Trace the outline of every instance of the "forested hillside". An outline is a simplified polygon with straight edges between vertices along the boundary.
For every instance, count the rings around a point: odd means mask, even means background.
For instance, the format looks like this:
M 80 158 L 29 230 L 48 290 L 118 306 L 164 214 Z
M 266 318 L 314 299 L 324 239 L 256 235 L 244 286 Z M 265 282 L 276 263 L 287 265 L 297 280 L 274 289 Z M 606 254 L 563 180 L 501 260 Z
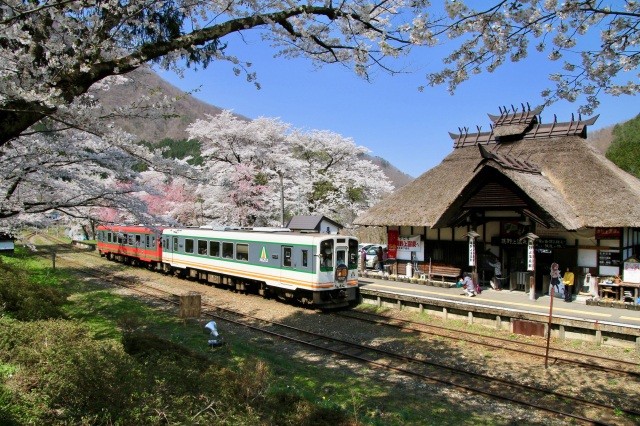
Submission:
M 626 171 L 640 178 L 640 113 L 637 117 L 626 122 L 615 125 L 612 129 L 612 142 L 606 152 L 606 156 L 621 168 Z
M 158 119 L 150 119 L 144 116 L 119 118 L 115 119 L 115 123 L 124 130 L 136 136 L 142 141 L 162 146 L 172 145 L 170 152 L 180 158 L 180 150 L 175 142 L 187 140 L 188 136 L 186 130 L 187 126 L 197 119 L 204 118 L 205 114 L 216 115 L 221 112 L 221 108 L 202 102 L 165 81 L 148 69 L 141 69 L 127 75 L 129 81 L 125 84 L 112 86 L 109 90 L 97 94 L 101 101 L 108 105 L 118 105 L 121 99 L 141 99 L 148 95 L 152 101 L 164 96 L 177 99 L 171 103 L 172 107 L 166 116 Z M 396 189 L 410 182 L 413 178 L 395 167 L 383 158 L 366 155 L 366 159 L 379 166 L 392 183 Z M 355 141 L 359 145 L 366 146 L 367 141 Z M 193 144 L 187 148 L 193 153 Z

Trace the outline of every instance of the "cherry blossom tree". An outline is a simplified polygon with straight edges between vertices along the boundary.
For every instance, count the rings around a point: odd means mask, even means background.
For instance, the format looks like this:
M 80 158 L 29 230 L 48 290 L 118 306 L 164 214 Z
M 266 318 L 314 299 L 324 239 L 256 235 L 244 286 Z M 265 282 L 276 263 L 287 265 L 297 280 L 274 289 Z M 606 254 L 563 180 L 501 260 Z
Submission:
M 143 211 L 141 203 L 131 194 L 140 190 L 135 183 L 134 165 L 137 158 L 118 148 L 118 144 L 126 145 L 131 143 L 128 137 L 116 131 L 112 139 L 107 140 L 74 130 L 62 133 L 43 133 L 16 139 L 2 149 L 0 153 L 0 219 L 42 213 L 54 210 L 70 216 L 83 216 L 82 208 L 106 206 L 131 210 Z
M 587 96 L 579 111 L 590 115 L 599 105 L 598 97 L 602 92 L 614 95 L 635 95 L 640 90 L 638 67 L 640 63 L 640 2 L 633 0 L 610 2 L 598 0 L 508 0 L 496 2 L 479 2 L 483 8 L 474 9 L 467 6 L 470 1 L 446 0 L 445 5 L 449 18 L 431 25 L 426 17 L 420 18 L 411 35 L 415 37 L 417 26 L 423 29 L 416 42 L 434 45 L 442 38 L 462 40 L 445 59 L 446 67 L 441 71 L 429 73 L 428 80 L 431 85 L 447 83 L 451 93 L 461 83 L 484 70 L 490 72 L 510 61 L 515 62 L 526 59 L 531 48 L 546 53 L 550 62 L 563 62 L 559 67 L 550 66 L 550 79 L 556 86 L 545 90 L 542 94 L 548 104 L 560 99 L 575 101 L 582 95 Z
M 376 202 L 393 187 L 378 166 L 361 157 L 369 151 L 363 147 L 356 146 L 352 140 L 330 131 L 306 131 L 295 129 L 277 119 L 261 118 L 251 121 L 242 120 L 226 109 L 221 114 L 194 122 L 188 129 L 191 138 L 199 139 L 202 145 L 203 171 L 209 177 L 209 183 L 200 187 L 198 195 L 204 200 L 206 213 L 219 224 L 262 225 L 281 225 L 283 208 L 288 216 L 299 214 L 325 214 L 344 223 L 350 223 L 356 215 Z
M 257 84 L 256 75 L 250 71 L 250 60 L 227 55 L 225 47 L 245 32 L 258 31 L 274 48 L 274 53 L 290 57 L 305 56 L 317 64 L 342 63 L 367 79 L 372 66 L 394 73 L 393 59 L 417 46 L 435 46 L 448 39 L 460 39 L 461 43 L 446 59 L 446 69 L 429 73 L 429 84 L 448 83 L 451 90 L 474 73 L 493 70 L 506 62 L 524 59 L 531 47 L 548 53 L 551 61 L 567 57 L 563 72 L 552 74 L 557 86 L 545 93 L 549 101 L 558 98 L 574 100 L 580 92 L 588 96 L 587 108 L 597 107 L 597 96 L 602 91 L 614 94 L 637 94 L 639 2 L 632 0 L 616 2 L 610 5 L 594 0 L 502 0 L 493 2 L 479 10 L 470 9 L 461 0 L 444 0 L 446 13 L 426 0 L 353 0 L 338 2 L 321 0 L 302 3 L 282 0 L 270 1 L 131 0 L 126 2 L 94 0 L 3 0 L 0 8 L 0 146 L 21 135 L 46 116 L 62 127 L 75 126 L 74 117 L 90 87 L 108 76 L 125 74 L 149 62 L 156 62 L 165 67 L 206 66 L 213 61 L 228 61 L 236 72 Z M 616 77 L 629 72 L 633 73 L 627 82 L 619 82 Z M 598 41 L 589 36 L 590 31 L 597 33 Z
M 381 199 L 383 195 L 392 191 L 393 187 L 379 167 L 371 162 L 361 157 L 370 151 L 363 146 L 356 146 L 353 140 L 330 131 L 296 131 L 289 138 L 292 153 L 303 165 L 295 170 L 296 180 L 302 183 L 297 189 L 300 195 L 306 202 L 295 204 L 295 214 L 321 214 L 336 218 L 347 224 L 351 223 L 356 216 Z
M 146 204 L 146 209 L 150 216 L 164 224 L 202 225 L 201 220 L 201 215 L 198 211 L 198 198 L 195 193 L 196 184 L 181 177 L 171 177 L 166 174 L 155 171 L 142 172 L 136 182 L 144 188 L 144 192 L 137 194 L 138 198 Z

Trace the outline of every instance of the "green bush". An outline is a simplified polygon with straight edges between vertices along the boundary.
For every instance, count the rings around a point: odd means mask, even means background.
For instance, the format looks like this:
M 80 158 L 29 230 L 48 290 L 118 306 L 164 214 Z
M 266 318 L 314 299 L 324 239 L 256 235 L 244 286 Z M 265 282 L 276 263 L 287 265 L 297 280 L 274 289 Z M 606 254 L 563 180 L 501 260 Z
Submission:
M 15 266 L 9 265 L 5 263 L 0 258 L 0 310 L 11 314 L 14 318 L 25 321 L 31 321 L 52 318 L 60 318 L 64 316 L 61 309 L 67 298 L 58 290 L 54 288 L 36 283 L 31 282 L 27 272 Z
M 160 346 L 131 355 L 126 352 L 121 344 L 112 340 L 95 340 L 85 327 L 72 321 L 58 320 L 22 322 L 5 318 L 0 320 L 0 365 L 16 365 L 15 371 L 0 389 L 0 419 L 9 424 L 43 423 L 48 424 L 137 424 L 176 423 L 257 424 L 263 417 L 264 397 L 270 381 L 270 374 L 265 365 L 254 361 L 236 368 L 221 368 L 202 355 L 169 344 L 164 351 Z M 129 347 L 141 348 L 141 343 L 154 341 L 146 333 L 128 337 L 129 341 L 141 339 Z

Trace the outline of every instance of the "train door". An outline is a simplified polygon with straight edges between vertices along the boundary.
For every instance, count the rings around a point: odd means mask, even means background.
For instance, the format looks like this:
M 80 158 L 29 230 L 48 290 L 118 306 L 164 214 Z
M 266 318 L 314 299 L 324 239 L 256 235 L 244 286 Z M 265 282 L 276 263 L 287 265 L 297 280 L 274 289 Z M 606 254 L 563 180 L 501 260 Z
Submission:
M 177 241 L 179 237 L 175 236 L 168 235 L 163 237 L 162 252 L 162 256 L 163 262 L 169 263 L 173 262 L 173 253 L 177 245 Z
M 319 278 L 320 282 L 326 282 L 333 281 L 334 265 L 335 258 L 334 247 L 334 239 L 328 239 L 320 242 L 320 246 L 319 261 L 320 259 L 319 270 Z
M 340 288 L 344 288 L 346 285 L 348 274 L 348 262 L 347 258 L 348 252 L 348 247 L 344 245 L 338 245 L 336 248 L 336 269 L 334 278 L 336 287 Z

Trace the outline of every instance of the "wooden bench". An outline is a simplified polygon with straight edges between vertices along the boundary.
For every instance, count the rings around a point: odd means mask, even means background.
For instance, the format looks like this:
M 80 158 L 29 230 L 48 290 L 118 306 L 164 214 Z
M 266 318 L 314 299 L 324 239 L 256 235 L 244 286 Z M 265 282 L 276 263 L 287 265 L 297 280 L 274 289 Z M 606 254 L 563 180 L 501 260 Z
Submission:
M 454 282 L 461 274 L 461 269 L 457 267 L 446 265 L 435 265 L 431 264 L 430 270 L 428 265 L 426 265 L 425 269 L 427 272 L 421 275 L 425 277 L 430 281 L 435 281 L 433 277 L 439 277 L 441 282 L 444 283 L 446 278 L 452 278 Z

